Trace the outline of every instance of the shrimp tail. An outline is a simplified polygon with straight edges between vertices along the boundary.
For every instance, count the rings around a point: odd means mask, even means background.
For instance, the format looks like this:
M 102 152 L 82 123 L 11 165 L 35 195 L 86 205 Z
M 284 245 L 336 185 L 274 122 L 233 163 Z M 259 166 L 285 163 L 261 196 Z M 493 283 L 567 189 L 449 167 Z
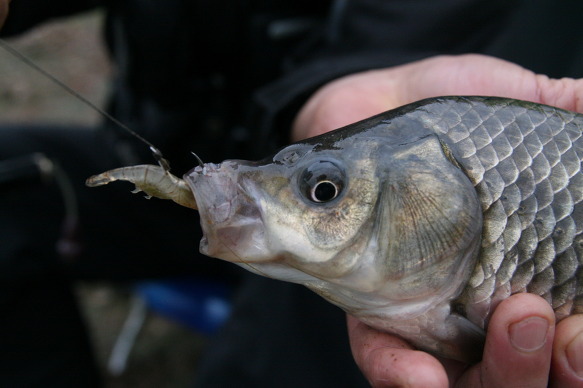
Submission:
M 198 210 L 197 204 L 193 194 L 188 185 L 185 181 L 175 176 L 162 167 L 153 165 L 138 165 L 136 166 L 124 167 L 104 172 L 100 174 L 89 177 L 86 181 L 86 185 L 90 187 L 102 186 L 115 181 L 127 181 L 133 183 L 136 187 L 135 192 L 143 191 L 149 197 L 153 197 L 172 200 L 182 206 Z

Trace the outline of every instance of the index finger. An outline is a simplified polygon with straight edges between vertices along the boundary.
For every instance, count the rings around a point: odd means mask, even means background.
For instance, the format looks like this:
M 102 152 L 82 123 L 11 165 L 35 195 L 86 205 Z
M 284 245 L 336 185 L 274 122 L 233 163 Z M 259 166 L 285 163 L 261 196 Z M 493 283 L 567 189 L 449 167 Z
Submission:
M 352 317 L 347 315 L 347 322 L 351 348 L 356 362 L 365 376 L 373 387 L 393 387 L 397 386 L 416 387 L 448 387 L 447 375 L 441 363 L 435 358 L 427 353 L 414 350 L 403 340 L 397 337 L 374 329 Z

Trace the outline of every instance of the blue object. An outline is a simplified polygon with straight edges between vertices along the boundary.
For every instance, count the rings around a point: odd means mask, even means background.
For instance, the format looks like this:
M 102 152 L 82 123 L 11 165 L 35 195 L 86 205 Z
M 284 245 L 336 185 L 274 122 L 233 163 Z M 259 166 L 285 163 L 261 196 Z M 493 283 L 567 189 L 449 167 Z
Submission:
M 229 316 L 231 308 L 230 298 L 231 294 L 231 288 L 225 284 L 198 278 L 182 278 L 161 281 L 141 282 L 136 285 L 136 292 L 143 298 L 150 309 L 170 319 L 178 322 L 201 333 L 209 335 L 213 334 L 219 329 Z

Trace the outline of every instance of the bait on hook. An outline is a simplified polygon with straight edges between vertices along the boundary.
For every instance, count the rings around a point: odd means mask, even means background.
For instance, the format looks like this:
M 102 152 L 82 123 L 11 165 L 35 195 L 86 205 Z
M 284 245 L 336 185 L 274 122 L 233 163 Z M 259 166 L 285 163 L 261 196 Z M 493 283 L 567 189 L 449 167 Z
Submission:
M 135 192 L 143 191 L 149 198 L 153 196 L 162 199 L 170 199 L 183 206 L 197 209 L 193 194 L 184 181 L 171 174 L 169 161 L 163 155 L 161 151 L 150 142 L 123 123 L 93 103 L 73 89 L 36 64 L 29 58 L 12 47 L 5 41 L 0 38 L 0 47 L 43 76 L 116 125 L 124 130 L 149 147 L 153 157 L 157 162 L 159 166 L 149 165 L 144 165 L 115 169 L 89 178 L 86 182 L 87 186 L 92 187 L 104 185 L 117 180 L 128 181 L 135 184 L 136 188 Z M 193 152 L 200 166 L 203 166 L 202 160 Z

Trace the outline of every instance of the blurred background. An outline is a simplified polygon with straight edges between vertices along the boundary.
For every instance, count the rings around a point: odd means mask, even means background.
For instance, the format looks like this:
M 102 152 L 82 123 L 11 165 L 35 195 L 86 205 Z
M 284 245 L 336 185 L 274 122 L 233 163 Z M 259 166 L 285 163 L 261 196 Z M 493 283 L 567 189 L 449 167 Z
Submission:
M 123 372 L 111 373 L 107 366 L 112 350 L 133 307 L 134 312 L 142 306 L 136 305 L 132 289 L 123 285 L 79 283 L 77 290 L 91 333 L 94 345 L 106 383 L 106 387 L 187 387 L 192 380 L 195 367 L 201 350 L 206 345 L 205 336 L 148 310 L 127 359 L 127 365 Z M 29 58 L 36 64 L 97 105 L 102 106 L 108 91 L 108 79 L 112 70 L 101 42 L 101 23 L 104 16 L 97 11 L 46 24 L 18 38 L 8 40 L 10 45 Z M 0 49 L 0 125 L 8 123 L 50 123 L 84 125 L 91 125 L 103 119 L 98 114 L 46 78 L 31 69 L 9 53 Z

